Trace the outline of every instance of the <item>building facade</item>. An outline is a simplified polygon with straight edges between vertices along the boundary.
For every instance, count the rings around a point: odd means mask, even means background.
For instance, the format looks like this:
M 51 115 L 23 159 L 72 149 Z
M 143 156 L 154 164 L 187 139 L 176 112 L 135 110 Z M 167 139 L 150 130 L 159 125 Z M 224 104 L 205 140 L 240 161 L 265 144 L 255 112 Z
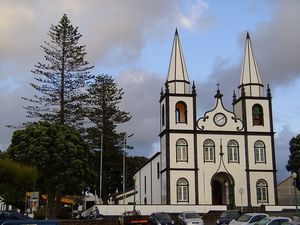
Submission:
M 247 33 L 245 44 L 244 57 L 240 79 L 238 87 L 240 93 L 234 93 L 232 102 L 233 112 L 223 106 L 222 100 L 223 96 L 218 86 L 215 96 L 215 107 L 197 119 L 196 104 L 196 85 L 190 83 L 178 34 L 176 29 L 172 50 L 167 79 L 160 95 L 160 152 L 156 154 L 141 168 L 135 173 L 137 194 L 136 199 L 137 204 L 182 204 L 201 205 L 199 204 L 256 207 L 262 205 L 277 205 L 275 152 L 271 94 L 269 85 L 265 93 L 264 86 L 259 73 L 253 51 L 249 34 Z

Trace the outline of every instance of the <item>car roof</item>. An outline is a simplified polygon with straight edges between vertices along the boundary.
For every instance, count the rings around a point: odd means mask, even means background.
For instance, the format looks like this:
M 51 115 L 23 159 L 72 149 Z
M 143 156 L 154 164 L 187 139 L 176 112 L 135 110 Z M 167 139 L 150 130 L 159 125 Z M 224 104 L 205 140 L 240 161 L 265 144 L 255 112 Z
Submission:
M 284 217 L 278 216 L 280 217 L 276 216 L 272 216 L 268 218 L 273 219 L 287 219 L 292 220 L 288 217 Z
M 246 213 L 242 215 L 248 215 L 252 216 L 259 215 L 267 215 L 268 217 L 268 214 L 264 213 Z

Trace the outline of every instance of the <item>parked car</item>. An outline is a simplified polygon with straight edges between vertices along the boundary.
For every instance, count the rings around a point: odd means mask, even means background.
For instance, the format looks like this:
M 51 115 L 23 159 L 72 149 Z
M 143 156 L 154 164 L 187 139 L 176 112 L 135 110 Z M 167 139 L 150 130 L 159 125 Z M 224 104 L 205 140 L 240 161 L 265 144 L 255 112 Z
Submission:
M 293 221 L 290 218 L 286 217 L 267 217 L 269 218 L 265 218 L 255 223 L 255 225 L 282 225 L 284 223 Z
M 267 214 L 263 213 L 246 213 L 230 221 L 229 225 L 255 225 L 253 224 L 267 217 L 270 217 Z
M 290 222 L 285 222 L 281 224 L 283 225 L 300 225 L 300 221 L 288 221 Z
M 265 218 L 255 223 L 254 225 L 280 225 L 287 222 L 291 222 L 292 220 L 288 217 L 268 217 L 266 218 Z
M 163 212 L 155 212 L 150 215 L 149 220 L 151 225 L 173 225 L 174 223 L 174 222 L 171 217 L 167 213 Z
M 5 211 L 0 211 L 0 224 L 1 224 L 6 221 L 13 220 L 31 220 L 33 219 L 29 217 L 20 213 L 12 211 L 8 211 L 4 210 Z
M 132 211 L 126 211 L 120 216 L 118 221 L 119 225 L 132 225 L 130 224 L 139 225 L 144 225 L 149 224 L 149 220 L 147 216 L 143 216 L 140 211 L 136 210 Z
M 184 211 L 186 212 L 181 212 L 178 217 L 179 219 L 179 223 L 182 225 L 192 225 L 190 224 L 197 225 L 202 225 L 204 224 L 202 218 L 199 213 L 192 211 Z
M 237 210 L 227 210 L 226 212 L 225 210 L 217 220 L 216 224 L 219 225 L 225 225 L 229 224 L 230 221 L 236 218 L 242 214 L 241 211 Z

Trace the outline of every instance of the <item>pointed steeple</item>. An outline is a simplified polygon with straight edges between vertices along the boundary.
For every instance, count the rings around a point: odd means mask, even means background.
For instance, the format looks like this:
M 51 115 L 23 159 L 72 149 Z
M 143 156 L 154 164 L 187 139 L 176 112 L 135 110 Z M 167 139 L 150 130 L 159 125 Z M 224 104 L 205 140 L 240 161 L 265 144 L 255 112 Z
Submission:
M 256 61 L 252 47 L 250 36 L 248 32 L 247 31 L 245 46 L 244 55 L 244 59 L 242 67 L 240 82 L 240 84 L 239 88 L 244 87 L 246 96 L 263 96 L 263 87 L 264 87 L 259 73 Z
M 176 93 L 185 94 L 190 93 L 190 89 L 189 84 L 190 84 L 188 76 L 184 58 L 183 53 L 181 46 L 177 29 L 176 29 L 174 37 L 173 45 L 171 55 L 168 73 L 167 81 L 165 82 L 169 84 L 169 89 L 170 93 Z

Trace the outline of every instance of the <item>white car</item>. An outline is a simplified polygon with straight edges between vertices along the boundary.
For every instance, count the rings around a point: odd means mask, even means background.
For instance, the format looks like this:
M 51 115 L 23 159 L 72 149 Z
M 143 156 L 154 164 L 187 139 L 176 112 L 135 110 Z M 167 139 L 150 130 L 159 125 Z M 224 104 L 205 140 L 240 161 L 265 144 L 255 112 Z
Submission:
M 178 217 L 180 225 L 204 225 L 202 218 L 199 214 L 199 213 L 192 211 L 187 211 L 185 212 L 181 212 Z
M 291 222 L 292 220 L 290 218 L 286 217 L 267 217 L 269 218 L 265 218 L 255 223 L 255 225 L 280 225 L 286 222 Z
M 246 213 L 232 220 L 229 224 L 230 225 L 255 225 L 253 224 L 265 218 L 270 217 L 267 214 L 263 213 Z

